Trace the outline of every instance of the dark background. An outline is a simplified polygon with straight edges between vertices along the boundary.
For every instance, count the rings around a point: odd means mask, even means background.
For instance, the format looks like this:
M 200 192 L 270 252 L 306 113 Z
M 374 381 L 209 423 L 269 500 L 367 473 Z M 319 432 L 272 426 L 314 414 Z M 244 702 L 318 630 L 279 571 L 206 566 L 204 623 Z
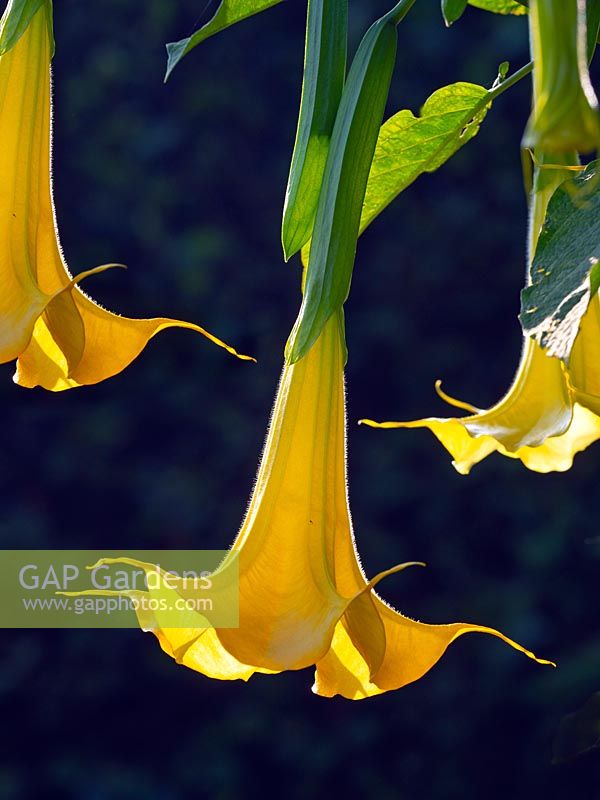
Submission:
M 457 800 L 600 797 L 599 757 L 592 755 L 565 766 L 552 766 L 552 739 L 560 720 L 600 687 L 597 593 L 600 548 L 596 523 L 599 446 L 577 457 L 570 474 L 540 476 L 518 463 L 493 455 L 465 478 L 455 474 L 446 453 L 427 431 L 379 432 L 355 426 L 361 416 L 408 419 L 447 411 L 433 393 L 433 379 L 443 376 L 447 390 L 484 407 L 508 387 L 519 354 L 518 299 L 524 268 L 526 209 L 520 174 L 519 140 L 529 110 L 526 81 L 498 100 L 478 137 L 436 175 L 425 177 L 398 199 L 361 239 L 348 315 L 350 488 L 357 540 L 368 575 L 401 560 L 424 559 L 431 567 L 387 581 L 382 595 L 408 614 L 428 622 L 471 621 L 495 626 L 559 664 L 558 670 L 537 666 L 496 640 L 473 636 L 458 641 L 426 678 L 398 692 L 358 703 L 311 695 L 312 671 L 254 678 L 247 684 L 214 682 L 178 666 L 161 652 L 154 638 L 136 631 L 5 631 L 0 656 L 0 799 L 92 800 L 361 796 L 407 800 Z M 1 368 L 0 537 L 4 548 L 224 548 L 233 540 L 247 503 L 281 364 L 282 348 L 298 307 L 299 264 L 281 261 L 279 223 L 300 91 L 305 3 L 291 0 L 206 42 L 182 63 L 164 87 L 165 43 L 193 31 L 203 0 L 56 0 L 55 193 L 62 243 L 73 272 L 113 260 L 128 263 L 129 272 L 112 271 L 85 285 L 95 298 L 125 315 L 172 315 L 197 321 L 259 359 L 258 366 L 237 361 L 188 331 L 165 332 L 121 375 L 99 386 L 53 395 L 12 385 L 10 364 Z M 470 9 L 450 31 L 443 28 L 438 2 L 421 0 L 400 29 L 400 50 L 389 110 L 418 109 L 435 87 L 461 79 L 490 85 L 502 59 L 517 67 L 527 60 L 526 21 Z M 352 48 L 368 24 L 388 3 L 351 1 Z

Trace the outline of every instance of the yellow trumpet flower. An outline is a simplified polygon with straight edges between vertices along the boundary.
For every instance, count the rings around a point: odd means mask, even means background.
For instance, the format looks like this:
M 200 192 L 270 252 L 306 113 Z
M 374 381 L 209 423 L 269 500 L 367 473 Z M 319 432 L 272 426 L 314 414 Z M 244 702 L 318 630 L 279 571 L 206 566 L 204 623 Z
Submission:
M 166 318 L 131 319 L 113 314 L 96 304 L 79 289 L 77 282 L 106 266 L 72 277 L 62 256 L 56 226 L 51 187 L 51 99 L 50 66 L 52 51 L 50 3 L 44 2 L 31 19 L 25 31 L 14 45 L 0 56 L 0 271 L 0 364 L 17 358 L 16 382 L 25 387 L 40 386 L 55 391 L 101 381 L 118 373 L 137 357 L 149 340 L 162 329 L 175 326 L 194 329 L 237 356 L 236 351 L 197 325 Z M 0 40 L 14 24 L 14 10 L 11 2 L 0 21 Z
M 494 452 L 520 460 L 530 470 L 542 473 L 568 470 L 572 465 L 574 456 L 600 438 L 600 300 L 597 293 L 590 302 L 573 345 L 568 363 L 550 356 L 531 338 L 524 338 L 520 363 L 509 391 L 499 402 L 489 409 L 482 409 L 451 397 L 441 390 L 441 381 L 436 382 L 436 389 L 441 398 L 451 405 L 472 413 L 466 416 L 445 418 L 432 417 L 406 422 L 377 422 L 364 418 L 360 423 L 377 428 L 428 428 L 451 454 L 454 468 L 461 474 L 468 474 L 473 466 Z M 567 177 L 577 158 L 572 154 L 547 167 L 545 160 L 558 161 L 538 152 L 531 207 L 529 231 L 529 260 L 532 261 L 549 202 L 555 190 Z
M 567 471 L 571 466 L 575 455 L 600 438 L 600 306 L 597 296 L 590 306 L 573 349 L 569 369 L 558 359 L 547 356 L 538 344 L 530 339 L 525 340 L 521 362 L 510 390 L 500 402 L 488 410 L 482 410 L 450 397 L 441 390 L 439 380 L 435 386 L 441 397 L 452 405 L 473 412 L 469 416 L 449 418 L 432 417 L 410 422 L 376 422 L 367 419 L 360 421 L 372 427 L 387 428 L 406 428 L 427 427 L 452 455 L 454 468 L 461 474 L 468 474 L 473 466 L 494 452 L 521 460 L 526 467 L 536 472 Z
M 137 610 L 140 626 L 156 635 L 164 651 L 183 665 L 215 679 L 248 679 L 256 672 L 271 673 L 317 665 L 313 690 L 319 695 L 359 699 L 402 687 L 426 674 L 456 638 L 470 632 L 490 633 L 535 659 L 534 655 L 492 628 L 469 624 L 430 625 L 410 620 L 387 605 L 372 589 L 380 579 L 409 565 L 403 564 L 368 581 L 360 565 L 353 535 L 347 495 L 343 324 L 339 313 L 334 314 L 308 355 L 293 365 L 284 367 L 257 480 L 245 519 L 232 548 L 239 571 L 239 628 L 202 627 L 192 614 L 181 614 L 181 627 L 164 627 L 157 611 Z M 128 563 L 145 569 L 151 589 L 142 594 L 173 609 L 173 595 L 190 598 L 182 581 L 169 578 L 156 566 L 121 558 L 100 563 Z M 135 594 L 140 600 L 140 592 L 100 592 L 92 589 L 89 594 Z

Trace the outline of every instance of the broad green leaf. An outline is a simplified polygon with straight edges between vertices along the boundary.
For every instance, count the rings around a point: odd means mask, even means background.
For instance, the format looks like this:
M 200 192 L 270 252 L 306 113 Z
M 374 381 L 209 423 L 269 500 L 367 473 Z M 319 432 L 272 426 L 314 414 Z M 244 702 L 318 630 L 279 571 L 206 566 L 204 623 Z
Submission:
M 305 61 L 300 111 L 296 138 L 286 193 L 282 224 L 282 241 L 286 262 L 306 243 L 311 235 L 328 152 L 336 116 L 342 93 L 346 74 L 348 6 L 348 0 L 309 0 L 308 4 Z
M 494 96 L 494 92 L 477 85 L 460 82 L 439 89 L 430 96 L 417 118 L 410 110 L 402 110 L 390 118 L 381 128 L 370 173 L 362 212 L 360 230 L 364 230 L 378 214 L 388 206 L 394 198 L 424 172 L 433 172 L 476 135 Z
M 600 284 L 600 192 L 600 161 L 592 162 L 580 175 L 560 185 L 549 203 L 545 222 L 540 235 L 530 272 L 531 285 L 522 290 L 520 320 L 525 335 L 532 337 L 552 356 L 568 359 L 584 313 Z
M 495 98 L 531 72 L 531 62 L 506 78 L 505 62 L 501 67 L 497 81 L 491 89 L 467 83 L 456 83 L 438 90 L 427 101 L 419 118 L 407 110 L 401 111 L 385 123 L 380 129 L 370 170 L 359 223 L 359 235 L 392 202 L 395 197 L 423 173 L 434 171 L 475 136 L 484 117 Z M 325 284 L 326 271 L 322 266 L 315 281 L 315 272 L 309 265 L 317 252 L 310 241 L 302 249 L 302 262 L 305 269 L 305 289 L 312 271 L 313 277 L 314 307 L 322 314 L 332 296 L 332 283 Z M 352 240 L 352 258 L 343 262 L 349 271 L 343 274 L 343 281 L 336 289 L 342 297 L 341 287 L 348 293 L 354 259 L 356 241 Z M 334 209 L 333 194 L 326 194 L 325 208 Z M 305 292 L 303 307 L 308 303 Z M 302 309 L 295 330 L 303 314 Z M 348 214 L 344 222 L 351 221 Z M 352 184 L 352 190 L 356 190 L 356 184 Z M 288 343 L 287 354 L 292 346 Z M 321 292 L 318 296 L 315 287 Z
M 183 57 L 199 44 L 211 36 L 236 23 L 278 4 L 284 0 L 222 0 L 217 11 L 211 20 L 189 37 L 176 42 L 166 44 L 168 58 L 165 81 L 167 81 L 176 65 L 180 62 Z
M 410 110 L 402 110 L 392 117 L 381 127 L 370 172 L 361 216 L 360 233 L 405 189 L 422 174 L 435 171 L 462 147 L 476 135 L 483 120 L 495 98 L 531 72 L 531 63 L 520 69 L 507 79 L 508 62 L 501 62 L 497 82 L 492 89 L 488 90 L 478 85 L 460 82 L 441 88 L 432 94 L 421 110 L 421 116 L 415 117 Z M 306 268 L 309 261 L 310 243 L 302 248 L 302 262 Z
M 50 15 L 49 18 L 52 19 L 52 6 L 50 0 L 9 0 L 8 4 L 4 12 L 0 21 L 0 55 L 2 55 L 14 47 L 27 28 L 33 17 L 44 4 L 48 3 Z
M 332 313 L 341 308 L 348 296 L 354 262 L 362 208 L 369 172 L 384 111 L 396 57 L 397 43 L 396 25 L 408 12 L 416 0 L 400 0 L 389 13 L 375 22 L 362 39 L 349 72 L 337 114 L 318 203 L 301 308 L 286 347 L 287 363 L 294 363 L 304 356 L 317 339 Z
M 519 0 L 469 0 L 469 4 L 475 7 L 495 13 L 503 14 L 522 15 L 527 14 L 526 3 Z
M 600 691 L 589 697 L 587 702 L 577 711 L 564 717 L 561 722 L 554 742 L 553 753 L 553 762 L 557 764 L 572 760 L 577 757 L 596 749 L 600 748 Z
M 460 18 L 464 12 L 468 4 L 468 0 L 441 0 L 441 7 L 442 13 L 445 23 L 448 27 Z

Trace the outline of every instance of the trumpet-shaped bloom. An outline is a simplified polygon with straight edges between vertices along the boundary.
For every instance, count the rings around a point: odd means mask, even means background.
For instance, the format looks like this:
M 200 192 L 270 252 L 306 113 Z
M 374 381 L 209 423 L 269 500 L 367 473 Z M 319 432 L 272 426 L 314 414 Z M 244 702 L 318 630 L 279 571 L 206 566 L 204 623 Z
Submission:
M 535 341 L 526 338 L 519 367 L 511 388 L 501 401 L 489 409 L 483 410 L 451 398 L 442 391 L 439 382 L 435 385 L 441 397 L 452 405 L 474 412 L 466 416 L 446 418 L 433 417 L 407 422 L 378 422 L 362 420 L 368 426 L 383 428 L 428 428 L 451 454 L 454 466 L 459 473 L 468 474 L 472 467 L 493 452 L 521 460 L 526 467 L 536 472 L 565 471 L 571 467 L 575 455 L 600 438 L 600 306 L 597 296 L 590 305 L 575 343 L 568 369 L 561 360 L 547 356 Z
M 445 418 L 433 417 L 407 422 L 378 422 L 368 419 L 360 420 L 364 424 L 378 428 L 429 428 L 451 455 L 454 466 L 459 473 L 468 474 L 473 466 L 494 452 L 520 460 L 528 468 L 536 472 L 566 471 L 571 467 L 575 455 L 600 438 L 600 301 L 597 293 L 590 302 L 573 345 L 568 364 L 549 355 L 531 338 L 524 338 L 520 363 L 509 391 L 498 403 L 488 409 L 480 409 L 466 402 L 453 399 L 441 390 L 440 382 L 435 383 L 438 394 L 448 403 L 471 413 L 466 416 Z M 561 162 L 548 169 L 544 166 L 546 155 L 540 154 L 532 196 L 529 232 L 529 260 L 532 261 L 549 202 L 555 190 L 569 174 L 569 166 L 577 161 L 574 154 L 550 160 Z
M 164 651 L 183 665 L 213 678 L 247 680 L 253 673 L 295 670 L 316 664 L 315 693 L 359 699 L 401 687 L 421 677 L 438 661 L 451 642 L 467 632 L 494 634 L 534 659 L 534 655 L 492 628 L 469 624 L 430 625 L 410 620 L 387 605 L 372 589 L 381 578 L 408 565 L 388 570 L 369 582 L 360 565 L 353 536 L 347 497 L 345 407 L 343 377 L 344 353 L 341 319 L 337 313 L 330 319 L 316 344 L 302 360 L 284 368 L 257 480 L 243 525 L 232 547 L 239 567 L 239 628 L 202 627 L 192 614 L 182 614 L 180 627 L 164 627 L 158 612 L 138 610 L 140 626 L 156 634 Z M 153 565 L 134 562 L 152 576 L 150 596 L 170 603 L 173 593 L 189 597 L 181 581 L 178 588 L 156 579 L 165 574 Z
M 235 354 L 233 349 L 197 325 L 165 318 L 136 320 L 118 316 L 97 305 L 80 290 L 76 283 L 91 274 L 107 268 L 103 267 L 72 276 L 63 259 L 57 234 L 51 188 L 51 102 L 50 63 L 52 51 L 50 6 L 45 2 L 34 15 L 24 33 L 13 47 L 0 56 L 0 200 L 0 364 L 18 358 L 15 382 L 28 387 L 40 385 L 53 391 L 98 382 L 119 372 L 135 359 L 152 337 L 162 329 L 175 326 L 193 329 Z M 10 3 L 0 23 L 0 35 L 10 20 Z
M 588 152 L 597 149 L 600 142 L 600 119 L 598 115 L 597 102 L 591 83 L 587 65 L 586 4 L 575 0 L 531 0 L 529 18 L 532 59 L 535 63 L 533 111 L 522 141 L 525 147 L 538 148 L 549 153 L 561 153 L 573 151 Z

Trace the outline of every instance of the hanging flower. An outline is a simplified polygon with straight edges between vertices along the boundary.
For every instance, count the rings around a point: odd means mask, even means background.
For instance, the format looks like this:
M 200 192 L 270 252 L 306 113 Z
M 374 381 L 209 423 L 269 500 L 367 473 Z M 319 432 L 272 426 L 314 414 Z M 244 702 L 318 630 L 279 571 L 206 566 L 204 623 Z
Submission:
M 570 470 L 575 455 L 600 438 L 600 301 L 597 293 L 592 299 L 583 318 L 571 351 L 568 363 L 548 355 L 534 339 L 524 336 L 521 358 L 513 383 L 505 396 L 490 409 L 481 409 L 467 402 L 454 399 L 441 390 L 441 381 L 436 382 L 436 389 L 441 398 L 453 406 L 472 413 L 462 417 L 432 417 L 406 422 L 377 422 L 364 418 L 360 423 L 377 428 L 428 428 L 451 454 L 454 468 L 461 474 L 468 474 L 473 466 L 494 452 L 520 460 L 530 470 L 542 473 Z M 536 149 L 536 165 L 531 195 L 528 243 L 528 261 L 531 266 L 550 200 L 556 190 L 578 166 L 577 153 L 550 155 Z
M 338 694 L 355 700 L 401 687 L 423 676 L 441 657 L 451 642 L 468 632 L 493 634 L 534 659 L 534 655 L 492 628 L 469 624 L 429 625 L 409 619 L 391 608 L 372 589 L 380 579 L 409 565 L 400 565 L 368 581 L 361 567 L 354 541 L 347 497 L 345 407 L 343 368 L 345 355 L 341 317 L 336 312 L 307 356 L 293 365 L 284 368 L 256 484 L 243 525 L 223 566 L 214 574 L 224 576 L 232 559 L 236 558 L 239 577 L 239 628 L 206 627 L 199 614 L 182 614 L 179 627 L 165 627 L 155 609 L 160 603 L 141 603 L 145 597 L 171 607 L 173 597 L 194 597 L 183 580 L 175 580 L 155 566 L 127 559 L 105 560 L 101 564 L 126 563 L 145 569 L 150 589 L 146 592 L 124 592 L 138 601 L 140 626 L 156 635 L 164 651 L 182 664 L 214 679 L 247 679 L 257 672 L 278 672 L 316 665 L 314 692 L 328 697 Z M 89 594 L 124 594 L 93 590 Z
M 375 422 L 366 418 L 360 423 L 379 428 L 429 428 L 452 456 L 454 466 L 459 473 L 468 474 L 473 466 L 494 452 L 520 460 L 528 468 L 535 472 L 567 471 L 572 465 L 574 456 L 600 438 L 600 301 L 597 294 L 592 300 L 584 316 L 572 349 L 568 365 L 562 360 L 548 356 L 533 338 L 524 338 L 520 363 L 509 391 L 498 403 L 488 409 L 480 409 L 466 402 L 454 399 L 441 390 L 441 382 L 436 382 L 436 389 L 441 398 L 453 406 L 472 413 L 466 416 L 445 418 L 433 417 L 407 422 Z M 545 156 L 541 155 L 534 182 L 529 227 L 529 261 L 532 261 L 549 202 L 555 190 L 567 178 L 571 158 L 562 159 L 565 171 L 554 168 L 544 171 Z
M 451 405 L 473 412 L 467 416 L 446 418 L 433 417 L 409 422 L 377 422 L 367 419 L 360 421 L 372 427 L 385 428 L 429 428 L 451 455 L 454 466 L 459 473 L 468 474 L 472 467 L 493 452 L 521 460 L 526 467 L 536 472 L 565 471 L 571 467 L 575 455 L 600 438 L 600 306 L 597 296 L 591 303 L 574 346 L 568 369 L 560 360 L 548 357 L 536 342 L 526 338 L 520 364 L 512 386 L 504 398 L 490 409 L 482 410 L 450 397 L 442 391 L 438 380 L 436 388 L 441 397 Z
M 597 101 L 591 84 L 587 62 L 586 3 L 577 0 L 530 0 L 529 24 L 534 75 L 533 109 L 523 140 L 523 147 L 536 148 L 548 153 L 561 153 L 573 151 L 584 153 L 598 149 L 600 142 L 600 121 Z
M 50 63 L 52 52 L 51 5 L 42 1 L 18 40 L 0 56 L 0 221 L 0 364 L 17 359 L 16 382 L 25 387 L 41 386 L 53 391 L 99 382 L 118 373 L 137 357 L 149 340 L 161 330 L 170 327 L 185 327 L 201 333 L 233 354 L 238 355 L 233 349 L 197 325 L 165 318 L 136 320 L 115 315 L 99 306 L 81 291 L 77 283 L 92 274 L 109 268 L 105 266 L 72 277 L 63 259 L 57 233 L 51 189 L 51 106 Z M 0 42 L 23 20 L 15 20 L 16 10 L 11 2 L 0 21 Z

